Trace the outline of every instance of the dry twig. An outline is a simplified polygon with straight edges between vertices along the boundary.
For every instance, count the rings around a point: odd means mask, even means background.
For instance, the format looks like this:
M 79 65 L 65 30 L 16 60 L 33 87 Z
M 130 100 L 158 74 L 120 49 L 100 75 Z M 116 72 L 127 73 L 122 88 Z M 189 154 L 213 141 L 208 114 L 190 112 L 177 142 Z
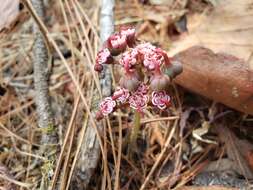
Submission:
M 51 106 L 49 94 L 49 72 L 48 67 L 50 66 L 52 60 L 48 58 L 50 57 L 49 47 L 44 38 L 40 28 L 34 20 L 33 30 L 34 36 L 35 34 L 35 39 L 33 51 L 33 57 L 34 79 L 35 90 L 36 94 L 35 97 L 35 101 L 37 109 L 38 119 L 38 126 L 42 129 L 42 133 L 41 142 L 43 145 L 40 151 L 40 154 L 44 154 L 49 158 L 50 162 L 54 162 L 54 158 L 49 155 L 56 151 L 56 147 L 51 147 L 53 146 L 47 147 L 48 144 L 57 144 L 57 137 L 54 124 L 54 120 L 52 111 Z M 48 173 L 52 168 L 45 166 L 48 164 L 45 162 L 42 168 L 42 175 L 43 175 L 40 186 L 40 189 L 48 189 L 50 175 Z M 36 15 L 43 21 L 45 17 L 44 8 L 44 4 L 43 0 L 33 0 L 32 2 L 34 9 Z

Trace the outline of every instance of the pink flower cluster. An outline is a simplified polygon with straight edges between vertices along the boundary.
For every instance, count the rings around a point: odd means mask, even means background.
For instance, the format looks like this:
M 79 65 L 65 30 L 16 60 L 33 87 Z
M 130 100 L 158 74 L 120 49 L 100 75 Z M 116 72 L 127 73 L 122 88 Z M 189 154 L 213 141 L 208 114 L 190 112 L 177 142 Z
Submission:
M 119 82 L 121 87 L 117 87 L 112 96 L 104 99 L 100 104 L 100 109 L 97 114 L 97 119 L 100 119 L 114 111 L 118 107 L 121 105 L 128 105 L 132 108 L 141 112 L 146 108 L 148 104 L 156 107 L 162 110 L 166 109 L 170 104 L 171 99 L 167 92 L 170 82 L 170 77 L 163 72 L 164 69 L 171 67 L 171 62 L 166 52 L 160 48 L 156 47 L 149 43 L 141 43 L 137 44 L 134 28 L 124 27 L 118 32 L 110 36 L 106 42 L 105 46 L 102 50 L 98 52 L 94 69 L 100 73 L 103 69 L 103 64 L 118 64 L 122 66 L 124 73 Z
M 144 112 L 142 111 L 148 106 L 149 100 L 148 90 L 148 86 L 144 84 L 141 84 L 138 89 L 134 92 L 130 92 L 130 91 L 124 88 L 118 87 L 115 92 L 114 92 L 112 97 L 107 97 L 100 103 L 99 107 L 100 109 L 97 113 L 97 119 L 100 119 L 106 116 L 114 111 L 118 104 L 118 106 L 119 106 L 123 104 L 127 104 L 132 108 L 140 112 Z M 165 92 L 167 91 L 153 91 L 151 97 L 151 99 L 152 105 L 162 110 L 166 109 L 170 104 L 170 96 Z

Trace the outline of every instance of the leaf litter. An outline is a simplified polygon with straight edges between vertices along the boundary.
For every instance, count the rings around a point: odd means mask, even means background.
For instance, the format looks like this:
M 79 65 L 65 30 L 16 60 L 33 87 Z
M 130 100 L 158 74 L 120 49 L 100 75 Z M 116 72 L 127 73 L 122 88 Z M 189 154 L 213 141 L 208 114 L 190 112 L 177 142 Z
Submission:
M 174 104 L 162 118 L 158 113 L 146 111 L 142 124 L 142 130 L 138 137 L 138 151 L 133 159 L 126 158 L 124 145 L 121 153 L 116 156 L 121 155 L 120 166 L 115 164 L 113 157 L 112 140 L 108 134 L 112 133 L 116 154 L 120 149 L 120 143 L 124 144 L 128 131 L 132 124 L 132 114 L 127 109 L 116 113 L 110 120 L 112 127 L 111 133 L 106 127 L 101 135 L 107 160 L 101 160 L 93 176 L 89 189 L 112 189 L 113 180 L 118 180 L 121 189 L 179 189 L 227 189 L 232 190 L 237 188 L 237 183 L 227 183 L 225 178 L 218 184 L 208 182 L 197 187 L 197 177 L 202 175 L 201 182 L 208 181 L 209 176 L 218 177 L 217 173 L 210 175 L 204 168 L 208 168 L 223 173 L 230 172 L 230 180 L 242 179 L 244 183 L 243 188 L 247 186 L 252 176 L 253 163 L 252 144 L 253 138 L 249 135 L 252 124 L 252 117 L 237 112 L 219 104 L 215 104 L 210 100 L 187 91 L 179 86 L 173 85 L 172 90 Z M 6 189 L 34 189 L 41 176 L 41 170 L 35 164 L 36 160 L 44 158 L 36 156 L 36 152 L 42 131 L 38 130 L 36 124 L 36 116 L 33 98 L 34 94 L 32 76 L 31 48 L 34 40 L 30 33 L 31 25 L 31 20 L 27 20 L 15 33 L 7 34 L 0 42 L 1 53 L 0 66 L 1 71 L 0 76 L 1 93 L 0 102 L 0 186 Z M 78 101 L 77 91 L 66 69 L 56 56 L 50 83 L 51 87 L 50 91 L 57 124 L 60 144 L 63 149 L 57 171 L 64 171 L 54 179 L 60 185 L 59 189 L 64 189 L 69 185 L 65 182 L 72 179 L 70 167 L 75 168 L 74 156 L 80 151 L 79 143 L 85 133 L 85 127 L 87 123 L 87 114 L 81 101 L 77 106 L 78 111 L 73 112 L 74 102 Z M 175 23 L 190 10 L 190 5 L 193 1 L 189 0 L 187 4 L 177 5 L 178 1 L 165 5 L 142 4 L 136 1 L 130 3 L 127 1 L 117 2 L 115 13 L 116 17 L 116 23 L 120 23 L 136 25 L 139 37 L 153 42 L 167 48 L 172 53 L 180 50 L 187 42 L 174 40 L 180 35 L 175 31 Z M 71 52 L 71 58 L 64 54 L 65 60 L 71 67 L 85 96 L 90 101 L 96 80 L 87 64 L 99 49 L 97 34 L 87 22 L 78 20 L 70 22 L 69 26 L 65 25 L 62 17 L 56 16 L 52 13 L 62 14 L 59 4 L 54 3 L 49 14 L 49 23 L 54 23 L 50 28 L 50 33 L 57 42 L 58 47 L 64 52 Z M 250 33 L 241 34 L 237 27 L 242 28 L 249 22 L 237 20 L 238 24 L 233 28 L 224 27 L 232 31 L 225 31 L 226 35 L 217 28 L 223 24 L 213 19 L 211 34 L 206 33 L 208 30 L 203 26 L 196 26 L 201 44 L 210 44 L 209 48 L 219 51 L 236 52 L 238 57 L 249 58 L 251 53 L 249 41 L 238 41 L 239 46 L 245 50 L 234 51 L 240 48 L 231 47 L 231 42 L 217 46 L 212 41 L 219 42 L 222 38 L 229 39 L 242 39 L 242 35 L 249 39 Z M 95 30 L 98 29 L 98 10 L 93 2 L 87 10 L 85 2 L 79 1 L 94 26 Z M 226 172 L 212 166 L 223 160 L 227 164 L 238 165 L 236 169 L 226 167 Z M 199 0 L 200 4 L 205 7 L 200 12 L 193 13 L 200 17 L 205 16 L 206 9 L 210 9 L 210 4 Z M 84 34 L 80 33 L 81 29 L 80 22 L 83 22 L 91 44 L 90 50 L 86 43 Z M 69 8 L 65 10 L 69 19 L 70 12 L 73 8 L 75 1 L 71 1 Z M 68 125 L 72 112 L 74 116 L 74 124 L 67 130 Z M 62 146 L 65 139 L 71 139 L 72 143 Z M 231 9 L 235 9 L 236 3 L 228 3 Z M 116 169 L 120 171 L 119 178 L 115 178 Z M 191 45 L 195 44 L 192 37 L 185 37 L 190 39 Z M 153 10 L 152 17 L 144 15 Z M 122 126 L 122 137 L 117 128 Z M 217 9 L 227 7 L 216 4 Z M 55 167 L 57 163 L 53 163 L 47 167 Z M 227 33 L 233 33 L 232 37 L 227 37 Z M 188 25 L 189 36 L 192 35 Z M 241 16 L 243 12 L 238 10 Z M 69 35 L 68 30 L 73 31 Z M 107 185 L 103 181 L 107 179 Z M 117 73 L 116 67 L 113 72 Z M 108 166 L 106 171 L 104 165 Z

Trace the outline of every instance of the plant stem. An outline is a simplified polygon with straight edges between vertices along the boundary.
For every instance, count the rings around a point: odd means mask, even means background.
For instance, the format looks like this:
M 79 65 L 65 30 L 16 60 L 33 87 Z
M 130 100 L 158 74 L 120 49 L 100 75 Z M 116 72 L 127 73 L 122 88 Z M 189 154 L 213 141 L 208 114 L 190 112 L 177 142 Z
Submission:
M 136 150 L 136 145 L 137 139 L 141 124 L 140 120 L 141 118 L 140 111 L 139 113 L 136 109 L 134 116 L 134 120 L 133 127 L 131 131 L 130 138 L 129 147 L 128 151 L 129 149 L 129 155 L 131 156 L 132 153 L 135 148 Z

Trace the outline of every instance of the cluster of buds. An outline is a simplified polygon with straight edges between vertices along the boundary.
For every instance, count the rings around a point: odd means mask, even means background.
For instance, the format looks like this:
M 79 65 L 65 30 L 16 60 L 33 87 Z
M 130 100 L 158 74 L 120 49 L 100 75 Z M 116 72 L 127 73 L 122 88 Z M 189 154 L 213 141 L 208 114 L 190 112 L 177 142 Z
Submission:
M 97 119 L 101 119 L 105 116 L 111 113 L 118 107 L 122 105 L 128 105 L 132 108 L 142 113 L 147 106 L 147 105 L 151 105 L 163 110 L 170 106 L 171 99 L 167 92 L 170 84 L 170 80 L 178 74 L 182 72 L 182 68 L 181 64 L 173 64 L 166 52 L 160 48 L 156 47 L 149 43 L 141 43 L 137 44 L 134 28 L 126 28 L 121 28 L 120 32 L 115 33 L 108 38 L 103 49 L 98 52 L 94 69 L 99 72 L 102 72 L 104 64 L 118 64 L 122 66 L 124 73 L 119 82 L 120 85 L 115 91 L 111 97 L 106 97 L 100 104 L 100 108 L 97 114 Z

